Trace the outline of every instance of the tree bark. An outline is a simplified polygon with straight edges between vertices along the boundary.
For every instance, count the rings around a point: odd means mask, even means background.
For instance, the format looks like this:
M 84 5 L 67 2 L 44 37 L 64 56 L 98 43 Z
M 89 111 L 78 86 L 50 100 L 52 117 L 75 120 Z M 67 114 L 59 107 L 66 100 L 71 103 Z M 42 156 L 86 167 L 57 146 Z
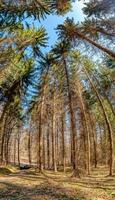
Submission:
M 111 102 L 108 97 L 105 91 L 103 89 L 103 93 L 109 105 L 114 116 L 115 116 L 115 112 Z M 93 76 L 99 86 L 101 87 L 100 83 L 94 74 L 93 75 Z
M 92 114 L 90 112 L 89 115 L 91 126 L 93 139 L 94 153 L 94 167 L 97 168 L 97 142 L 96 129 L 94 128 L 95 126 L 95 122 Z
M 17 137 L 18 145 L 18 166 L 20 166 L 20 131 L 19 133 L 20 130 L 18 128 L 18 139 Z
M 86 41 L 99 49 L 110 56 L 114 58 L 115 58 L 115 53 L 114 52 L 110 50 L 105 47 L 102 46 L 88 37 L 83 34 L 79 32 L 77 32 L 77 34 L 81 39 Z
M 29 129 L 28 136 L 28 155 L 29 165 L 31 165 L 31 133 Z
M 61 129 L 62 133 L 62 148 L 63 162 L 63 170 L 65 174 L 65 141 L 64 128 L 64 115 L 62 113 L 61 123 L 62 121 L 62 131 Z
M 50 168 L 50 135 L 49 132 L 50 134 L 49 130 L 49 126 L 48 124 L 47 135 L 47 166 L 49 170 Z
M 97 89 L 91 79 L 85 67 L 84 69 L 85 73 L 94 91 L 99 102 L 102 109 L 105 120 L 107 125 L 108 131 L 109 140 L 110 150 L 110 158 L 109 167 L 110 165 L 109 173 L 110 177 L 113 173 L 113 137 L 112 128 L 107 114 L 101 98 L 99 94 Z
M 43 111 L 41 111 L 43 108 L 43 101 L 40 109 L 39 118 L 39 172 L 43 172 L 43 138 L 42 127 L 42 123 L 41 125 L 42 122 L 41 117 L 42 113 L 41 112 Z
M 53 99 L 53 111 L 52 126 L 52 140 L 53 144 L 52 142 L 53 148 L 52 149 L 53 153 L 52 151 L 53 155 L 53 168 L 54 172 L 57 172 L 57 165 L 56 150 L 56 109 L 55 111 L 56 107 L 55 109 L 56 104 L 55 100 L 56 102 L 55 96 L 55 92 L 54 90 Z
M 73 158 L 72 164 L 74 173 L 73 174 L 74 176 L 78 176 L 79 178 L 79 174 L 77 161 L 76 157 L 77 151 L 76 152 L 77 148 L 77 133 L 76 129 L 75 116 L 72 106 L 72 100 L 70 86 L 69 76 L 67 68 L 65 56 L 63 54 L 63 61 L 64 67 L 66 78 L 67 86 L 69 106 L 70 116 L 71 125 L 72 139 L 72 160 Z
M 87 170 L 89 176 L 90 174 L 90 158 L 91 160 L 90 156 L 91 158 L 90 153 L 90 138 L 89 123 L 87 117 L 87 115 L 84 101 L 81 93 L 80 86 L 79 82 L 77 80 L 76 88 L 77 86 L 77 91 L 75 91 L 79 94 L 78 95 L 80 101 L 81 107 L 83 113 L 85 124 L 87 136 L 87 149 L 88 147 L 87 152 Z

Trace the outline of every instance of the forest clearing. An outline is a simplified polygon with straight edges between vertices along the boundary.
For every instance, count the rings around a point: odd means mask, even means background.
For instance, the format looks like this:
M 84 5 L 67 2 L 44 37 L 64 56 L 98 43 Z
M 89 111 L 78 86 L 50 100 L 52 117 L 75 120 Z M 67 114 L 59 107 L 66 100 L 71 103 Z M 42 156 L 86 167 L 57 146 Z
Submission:
M 82 200 L 115 200 L 115 0 L 0 0 L 0 200 Z

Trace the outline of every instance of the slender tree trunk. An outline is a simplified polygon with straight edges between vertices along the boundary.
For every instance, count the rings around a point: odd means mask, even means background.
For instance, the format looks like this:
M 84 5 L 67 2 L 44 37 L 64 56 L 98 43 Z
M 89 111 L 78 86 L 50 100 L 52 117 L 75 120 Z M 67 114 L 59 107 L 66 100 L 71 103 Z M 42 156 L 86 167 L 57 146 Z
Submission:
M 112 51 L 102 46 L 88 37 L 83 34 L 79 32 L 76 34 L 83 40 L 87 41 L 88 42 L 102 51 L 106 53 L 110 56 L 114 58 L 115 58 L 115 53 Z
M 45 94 L 45 89 L 46 85 L 44 85 L 43 88 L 43 92 L 42 97 L 40 110 L 39 115 L 39 171 L 42 172 L 43 172 L 43 130 L 44 116 L 44 108 Z
M 18 166 L 20 166 L 20 133 L 19 132 L 20 130 L 18 128 L 18 136 L 17 140 L 18 144 Z
M 85 105 L 83 98 L 81 93 L 80 86 L 79 82 L 77 80 L 77 86 L 76 84 L 77 88 L 77 91 L 79 98 L 81 106 L 82 111 L 83 113 L 85 124 L 87 136 L 87 149 L 88 147 L 87 152 L 87 170 L 89 176 L 90 174 L 90 158 L 91 160 L 90 156 L 91 158 L 90 153 L 90 136 L 89 127 L 89 123 L 87 117 Z
M 102 131 L 102 127 L 99 123 L 99 132 L 100 136 L 99 134 L 100 138 L 100 143 L 101 157 L 101 165 L 103 165 L 103 140 Z
M 0 160 L 0 164 L 3 164 L 4 151 L 4 145 L 5 137 L 5 133 L 2 134 L 1 149 L 1 153 Z
M 67 68 L 65 56 L 63 54 L 63 60 L 64 66 L 66 77 L 67 87 L 69 104 L 70 116 L 71 125 L 72 139 L 72 157 L 73 161 L 72 163 L 74 174 L 72 175 L 80 177 L 79 176 L 77 161 L 76 157 L 77 151 L 76 151 L 77 149 L 77 134 L 76 127 L 75 116 L 72 106 L 72 100 L 70 87 L 69 76 Z
M 63 170 L 65 173 L 65 140 L 64 127 L 64 115 L 62 113 L 62 120 L 61 118 L 62 126 L 62 148 L 63 162 Z
M 105 91 L 103 89 L 103 93 L 109 105 L 114 116 L 115 116 L 115 112 L 111 102 L 107 95 Z M 101 87 L 100 83 L 94 74 L 93 75 L 93 76 L 99 86 Z
M 49 132 L 50 134 L 49 130 L 49 126 L 48 124 L 47 135 L 47 165 L 49 170 L 50 168 L 50 135 Z
M 94 127 L 95 127 L 95 123 L 92 115 L 91 114 L 90 112 L 89 114 L 90 121 L 91 123 L 92 133 L 93 139 L 94 153 L 94 167 L 97 168 L 97 142 L 96 131 Z
M 13 157 L 14 167 L 16 164 L 16 139 L 14 135 L 14 144 Z
M 6 135 L 6 147 L 5 158 L 5 162 L 7 166 L 9 162 L 9 143 L 11 131 L 11 129 L 9 129 Z
M 82 129 L 81 127 L 82 134 L 82 138 L 83 140 L 80 141 L 83 142 L 83 148 L 84 162 L 84 169 L 87 170 L 87 147 L 86 143 L 87 139 L 86 127 L 83 113 L 82 108 L 81 110 L 81 114 L 80 112 L 81 118 L 81 123 Z
M 31 165 L 31 133 L 29 129 L 28 136 L 28 155 L 29 165 Z
M 56 173 L 57 171 L 57 165 L 56 150 L 56 114 L 55 105 L 56 107 L 55 100 L 56 102 L 55 96 L 55 92 L 54 90 L 53 103 L 53 112 L 52 127 L 52 140 L 53 144 L 52 142 L 53 148 L 52 147 L 53 153 L 52 151 L 53 155 L 53 168 Z
M 97 32 L 102 33 L 104 35 L 111 37 L 115 37 L 115 34 L 113 33 L 109 33 L 103 29 L 101 28 L 97 28 Z
M 107 125 L 109 138 L 110 152 L 110 158 L 109 167 L 110 165 L 109 175 L 111 176 L 113 172 L 113 137 L 112 128 L 107 114 L 101 98 L 98 92 L 98 91 L 92 81 L 86 69 L 84 67 L 84 70 L 91 85 L 94 91 L 99 102 L 102 109 L 105 120 Z
M 0 123 L 0 127 L 1 133 L 0 132 L 1 138 L 1 142 L 0 155 L 0 164 L 3 164 L 4 150 L 5 134 L 6 134 L 7 118 L 7 115 L 6 117 L 5 112 L 2 116 Z
M 38 170 L 39 168 L 39 146 L 40 148 L 39 139 L 39 120 L 38 120 L 37 133 L 37 139 L 36 143 L 37 155 L 36 153 L 37 157 L 36 163 L 37 165 Z
M 44 149 L 46 149 L 45 146 L 46 148 L 45 143 L 45 134 L 43 134 L 43 167 L 45 170 L 46 166 L 46 153 L 45 155 L 46 150 Z
M 57 165 L 57 169 L 60 164 L 59 160 L 60 162 L 59 157 L 60 153 L 59 142 L 59 132 L 58 128 L 59 124 L 59 121 L 57 119 L 56 128 L 56 139 L 55 137 L 56 143 L 56 155 Z
M 43 172 L 43 138 L 42 127 L 40 126 L 42 126 L 41 122 L 42 124 L 41 117 L 41 113 L 42 105 L 40 110 L 39 117 L 39 172 Z

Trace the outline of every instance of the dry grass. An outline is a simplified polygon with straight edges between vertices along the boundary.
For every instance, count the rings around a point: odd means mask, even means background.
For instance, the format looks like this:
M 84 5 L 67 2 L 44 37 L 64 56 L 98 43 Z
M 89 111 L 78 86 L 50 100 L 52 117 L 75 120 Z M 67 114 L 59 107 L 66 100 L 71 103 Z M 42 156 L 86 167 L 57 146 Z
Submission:
M 97 169 L 92 171 L 92 175 L 87 177 L 83 177 L 80 179 L 76 178 L 72 178 L 70 173 L 68 172 L 67 174 L 63 174 L 63 172 L 54 173 L 51 171 L 46 171 L 45 170 L 43 174 L 40 174 L 33 169 L 31 170 L 27 170 L 18 172 L 17 170 L 14 170 L 15 172 L 8 175 L 4 175 L 0 177 L 0 199 L 3 200 L 114 200 L 115 198 L 115 176 L 111 177 L 107 177 L 107 169 L 105 168 L 99 168 Z

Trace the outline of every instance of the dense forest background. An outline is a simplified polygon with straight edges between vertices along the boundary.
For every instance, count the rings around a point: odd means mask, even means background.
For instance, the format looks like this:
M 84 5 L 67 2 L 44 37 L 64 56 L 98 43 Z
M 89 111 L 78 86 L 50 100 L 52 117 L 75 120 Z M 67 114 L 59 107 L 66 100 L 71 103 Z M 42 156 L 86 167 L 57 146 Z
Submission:
M 18 165 L 26 164 L 37 168 L 41 173 L 45 170 L 52 170 L 56 172 L 62 170 L 65 172 L 70 168 L 73 176 L 80 177 L 84 174 L 91 175 L 93 167 L 104 166 L 108 168 L 108 175 L 112 175 L 114 171 L 115 136 L 114 132 L 115 128 L 115 114 L 114 105 L 115 95 L 114 91 L 115 59 L 115 48 L 114 44 L 115 40 L 115 4 L 114 0 L 100 0 L 78 1 L 83 3 L 84 20 L 78 23 L 74 18 L 66 18 L 64 22 L 57 25 L 56 31 L 57 39 L 53 45 L 49 43 L 47 31 L 42 25 L 42 21 L 46 19 L 49 15 L 53 16 L 64 16 L 73 9 L 72 6 L 76 2 L 71 0 L 16 0 L 1 0 L 0 3 L 0 90 L 0 166 L 11 164 Z M 35 20 L 39 23 L 39 28 L 34 24 Z

